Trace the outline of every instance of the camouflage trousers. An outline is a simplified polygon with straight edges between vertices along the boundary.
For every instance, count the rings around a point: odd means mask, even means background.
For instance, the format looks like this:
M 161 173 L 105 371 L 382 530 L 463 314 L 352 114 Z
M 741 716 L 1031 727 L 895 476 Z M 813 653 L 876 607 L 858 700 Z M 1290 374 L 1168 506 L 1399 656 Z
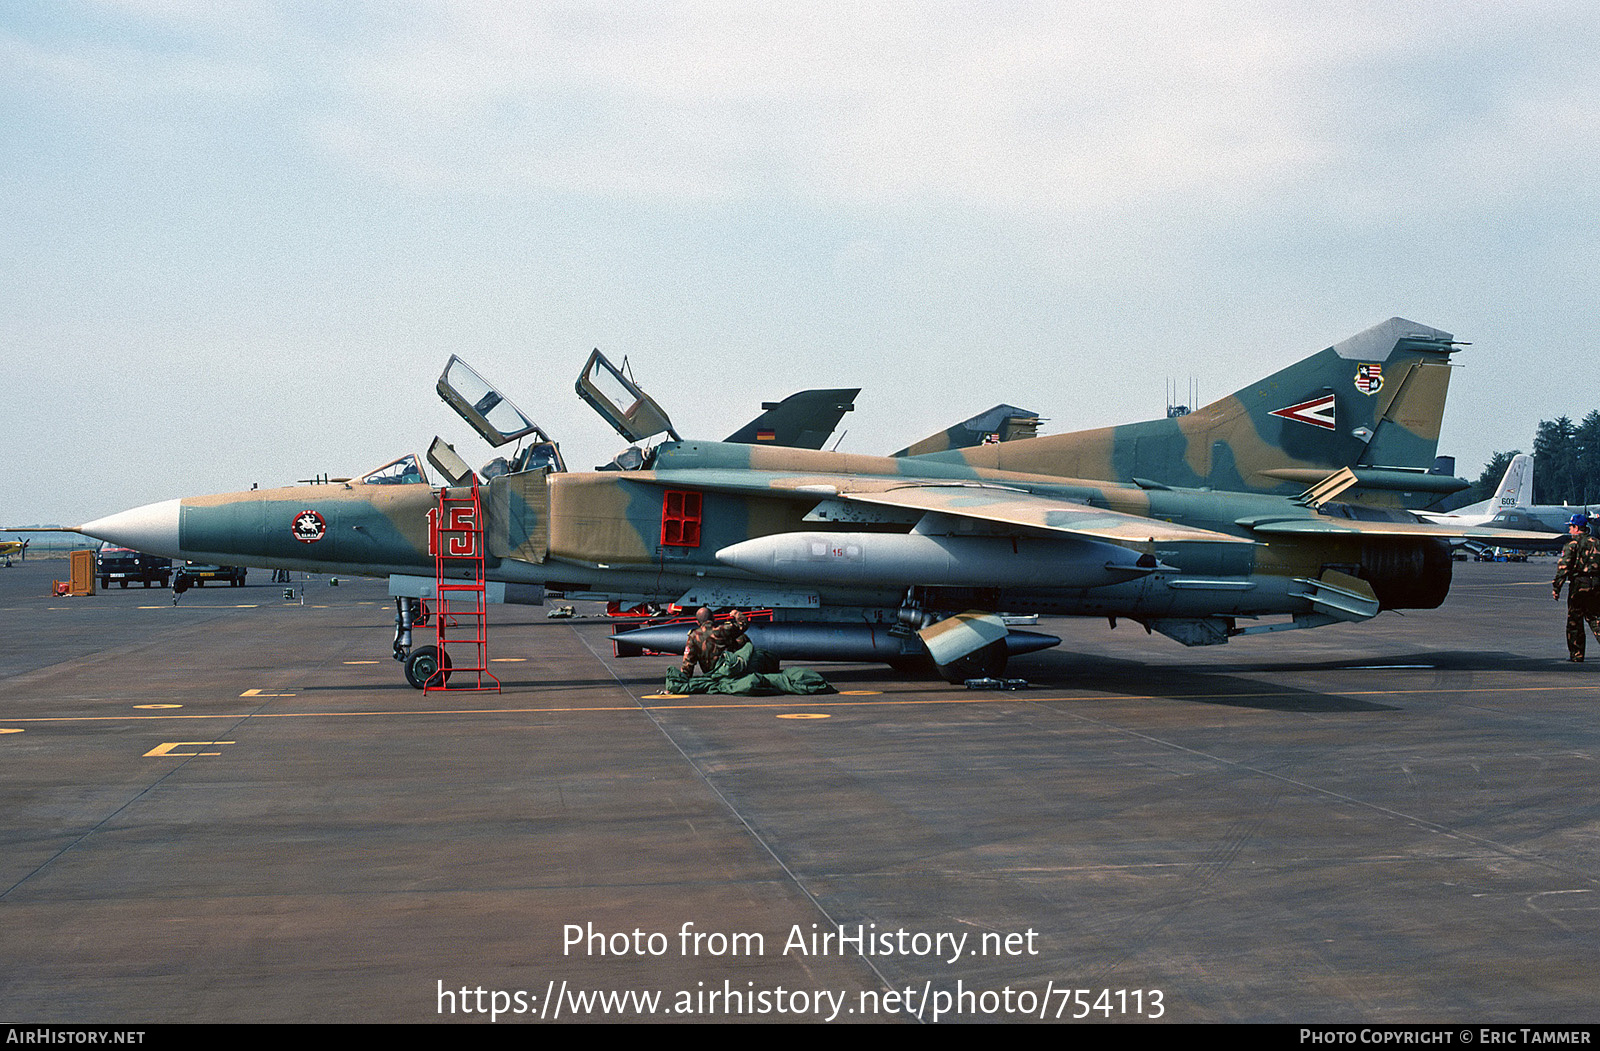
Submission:
M 1586 645 L 1585 620 L 1591 632 L 1600 640 L 1600 590 L 1573 592 L 1569 589 L 1566 628 L 1567 643 L 1570 656 L 1581 658 L 1585 656 Z

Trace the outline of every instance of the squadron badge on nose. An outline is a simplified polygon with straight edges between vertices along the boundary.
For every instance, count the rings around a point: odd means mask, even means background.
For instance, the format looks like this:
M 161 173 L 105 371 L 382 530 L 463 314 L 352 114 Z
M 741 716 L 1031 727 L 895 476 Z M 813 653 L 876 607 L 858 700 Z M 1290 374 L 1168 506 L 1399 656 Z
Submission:
M 314 510 L 307 509 L 301 512 L 294 518 L 291 528 L 291 532 L 296 539 L 304 543 L 313 543 L 321 539 L 326 534 L 326 523 L 320 514 Z

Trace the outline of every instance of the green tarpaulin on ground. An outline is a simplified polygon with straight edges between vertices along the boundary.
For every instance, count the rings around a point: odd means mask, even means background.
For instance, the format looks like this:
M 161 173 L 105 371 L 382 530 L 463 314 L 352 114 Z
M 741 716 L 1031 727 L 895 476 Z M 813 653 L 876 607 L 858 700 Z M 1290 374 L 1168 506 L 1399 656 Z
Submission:
M 681 694 L 740 694 L 745 695 L 778 693 L 806 695 L 836 693 L 835 688 L 817 672 L 803 668 L 769 672 L 755 671 L 756 654 L 752 644 L 746 642 L 743 646 L 723 654 L 709 674 L 688 676 L 675 667 L 667 672 L 665 686 L 667 692 Z

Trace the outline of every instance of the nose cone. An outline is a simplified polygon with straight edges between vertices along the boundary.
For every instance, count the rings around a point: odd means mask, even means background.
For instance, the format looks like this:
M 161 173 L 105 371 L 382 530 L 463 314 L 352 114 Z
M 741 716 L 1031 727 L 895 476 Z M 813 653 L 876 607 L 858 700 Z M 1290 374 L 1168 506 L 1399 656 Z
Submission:
M 175 558 L 182 557 L 179 540 L 180 499 L 171 500 L 145 505 L 101 518 L 78 527 L 79 532 L 113 544 L 152 554 Z

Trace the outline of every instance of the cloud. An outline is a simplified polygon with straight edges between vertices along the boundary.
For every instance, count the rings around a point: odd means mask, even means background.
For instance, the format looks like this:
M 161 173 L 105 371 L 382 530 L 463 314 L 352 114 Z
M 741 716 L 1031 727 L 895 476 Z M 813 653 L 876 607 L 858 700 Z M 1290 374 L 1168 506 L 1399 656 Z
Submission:
M 485 5 L 439 8 L 423 33 L 405 32 L 351 57 L 341 105 L 319 125 L 324 143 L 400 182 L 668 197 L 733 199 L 781 193 L 833 204 L 955 202 L 1005 210 L 1042 208 L 1082 212 L 1174 192 L 1245 193 L 1318 162 L 1323 145 L 1307 133 L 1303 82 L 1318 72 L 1301 39 L 1308 31 L 1272 4 L 1224 15 L 1205 7 L 1071 13 L 1054 6 L 808 4 L 777 11 L 740 4 L 682 3 L 665 5 Z
M 1330 183 L 1341 207 L 1384 209 L 1443 170 L 1461 192 L 1501 193 L 1587 166 L 1595 154 L 1597 64 L 1581 42 L 1593 38 L 1597 16 L 1574 4 L 1312 5 L 1266 0 L 1233 4 L 854 3 L 832 0 L 778 7 L 725 0 L 549 2 L 418 0 L 410 4 L 350 4 L 320 15 L 259 0 L 236 0 L 224 7 L 178 0 L 114 0 L 75 34 L 0 37 L 12 63 L 101 99 L 166 94 L 180 108 L 186 96 L 231 93 L 354 170 L 397 187 L 522 197 L 558 194 L 691 204 L 785 197 L 825 207 L 954 206 L 1008 214 L 1095 216 L 1109 210 L 1229 208 Z

